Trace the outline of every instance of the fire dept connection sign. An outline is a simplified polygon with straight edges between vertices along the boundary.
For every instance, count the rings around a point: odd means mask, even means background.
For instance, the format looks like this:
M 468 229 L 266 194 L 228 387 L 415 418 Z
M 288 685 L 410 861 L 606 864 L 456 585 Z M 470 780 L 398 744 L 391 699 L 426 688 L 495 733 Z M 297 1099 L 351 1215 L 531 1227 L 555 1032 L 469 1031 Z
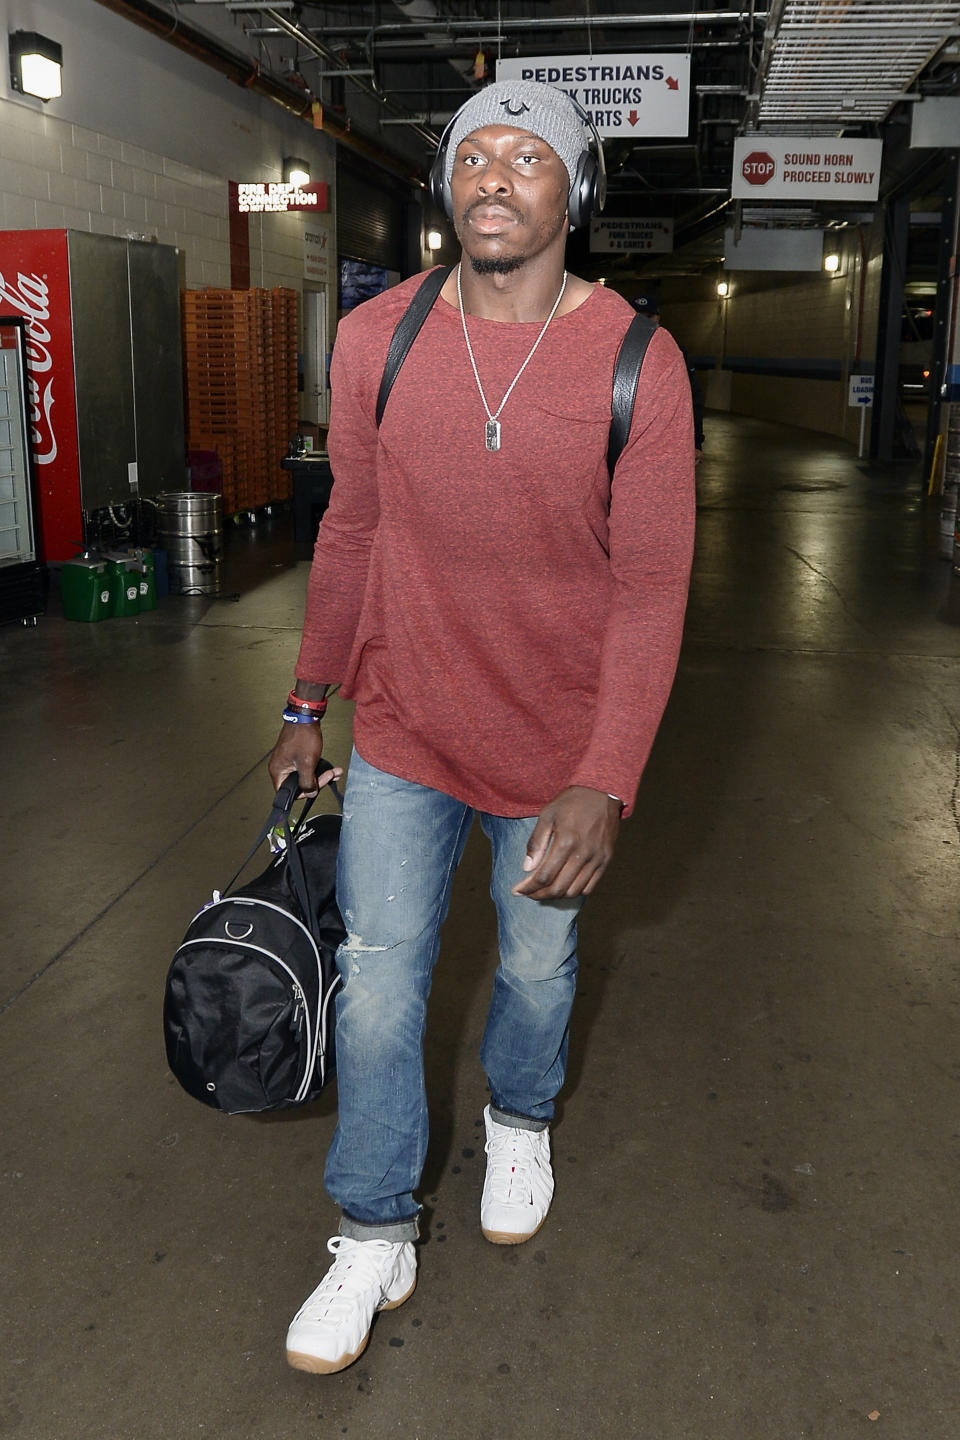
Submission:
M 734 199 L 766 200 L 803 200 L 816 199 L 872 201 L 878 197 L 882 152 L 882 140 L 787 136 L 768 136 L 760 134 L 738 138 L 735 142 L 731 194 Z
M 526 79 L 552 85 L 567 92 L 591 117 L 601 137 L 628 136 L 650 137 L 654 136 L 687 137 L 689 121 L 690 54 L 665 53 L 661 54 L 611 54 L 510 58 L 497 61 L 496 79 Z

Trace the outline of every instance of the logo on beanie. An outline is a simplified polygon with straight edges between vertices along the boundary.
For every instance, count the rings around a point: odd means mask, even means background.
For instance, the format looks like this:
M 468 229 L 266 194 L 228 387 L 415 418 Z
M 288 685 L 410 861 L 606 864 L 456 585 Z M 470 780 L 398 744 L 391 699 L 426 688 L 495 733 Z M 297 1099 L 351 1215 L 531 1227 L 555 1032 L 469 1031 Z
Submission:
M 529 111 L 531 107 L 522 101 L 518 102 L 517 108 L 513 108 L 513 101 L 512 97 L 507 97 L 500 102 L 506 113 L 514 117 L 518 117 L 524 113 Z

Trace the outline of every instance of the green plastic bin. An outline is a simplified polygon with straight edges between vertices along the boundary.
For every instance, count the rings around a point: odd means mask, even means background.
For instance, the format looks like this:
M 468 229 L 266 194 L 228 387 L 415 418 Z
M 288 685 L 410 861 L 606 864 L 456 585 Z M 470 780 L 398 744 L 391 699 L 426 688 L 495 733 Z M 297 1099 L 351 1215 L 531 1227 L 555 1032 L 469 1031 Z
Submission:
M 136 560 L 131 556 L 111 556 L 107 562 L 111 577 L 111 593 L 112 597 L 111 614 L 120 618 L 138 615 L 140 611 L 139 569 Z
M 79 555 L 61 565 L 60 574 L 60 588 L 65 618 L 77 621 L 94 622 L 109 618 L 113 612 L 112 601 L 115 582 L 111 563 L 101 556 L 91 555 Z

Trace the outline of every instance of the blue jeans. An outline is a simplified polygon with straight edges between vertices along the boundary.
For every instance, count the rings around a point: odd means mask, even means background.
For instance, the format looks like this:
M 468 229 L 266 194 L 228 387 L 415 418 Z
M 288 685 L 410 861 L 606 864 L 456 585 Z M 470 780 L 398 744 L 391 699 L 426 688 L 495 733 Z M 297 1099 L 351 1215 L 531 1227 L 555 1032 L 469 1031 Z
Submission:
M 336 1040 L 339 1116 L 325 1171 L 326 1189 L 343 1210 L 341 1233 L 356 1239 L 383 1238 L 396 1241 L 416 1238 L 419 1207 L 413 1193 L 419 1184 L 429 1134 L 423 1066 L 423 1040 L 428 994 L 453 880 L 475 812 L 441 792 L 394 777 L 369 765 L 354 751 L 348 773 L 338 871 L 338 899 L 348 934 L 336 957 L 343 983 L 337 999 Z M 491 893 L 497 910 L 500 956 L 481 1051 L 494 1117 L 524 1128 L 544 1129 L 565 1074 L 569 1019 L 576 983 L 576 922 L 582 899 L 542 902 L 511 894 L 511 887 L 523 877 L 522 862 L 536 818 L 512 819 L 481 813 L 480 822 L 493 850 Z

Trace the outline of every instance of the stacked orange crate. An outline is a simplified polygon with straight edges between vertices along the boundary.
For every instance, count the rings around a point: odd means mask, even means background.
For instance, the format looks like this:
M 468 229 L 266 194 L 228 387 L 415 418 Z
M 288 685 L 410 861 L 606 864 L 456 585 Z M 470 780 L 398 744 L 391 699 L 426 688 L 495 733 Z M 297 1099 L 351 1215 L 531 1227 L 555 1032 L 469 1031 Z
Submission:
M 250 443 L 252 494 L 247 507 L 253 509 L 265 506 L 269 501 L 269 458 L 267 435 L 269 399 L 267 354 L 269 331 L 264 311 L 263 290 L 249 290 L 245 295 L 249 324 L 249 341 L 248 358 L 255 381 L 252 392 L 244 407 L 243 418 Z
M 253 290 L 241 292 L 216 290 L 187 291 L 182 299 L 189 445 L 193 448 L 217 448 L 224 471 L 224 514 L 255 509 L 292 495 L 292 477 L 279 465 L 297 426 L 296 356 L 297 352 L 297 294 L 294 290 Z
M 291 289 L 277 287 L 272 293 L 274 319 L 275 371 L 274 409 L 277 427 L 277 458 L 274 472 L 275 498 L 286 499 L 292 495 L 292 475 L 281 467 L 280 462 L 285 454 L 291 437 L 299 428 L 299 412 L 297 382 L 298 325 L 298 293 Z
M 250 449 L 250 424 L 256 412 L 256 373 L 251 361 L 251 331 L 248 302 L 244 292 L 209 290 L 183 293 L 183 327 L 187 397 L 188 444 L 193 448 L 215 448 L 220 455 L 223 468 L 223 508 L 226 515 L 255 505 Z
M 267 424 L 265 442 L 266 483 L 271 501 L 282 498 L 277 491 L 276 472 L 284 450 L 278 449 L 280 420 L 276 408 L 276 386 L 277 364 L 275 315 L 271 292 L 265 290 L 259 292 L 263 308 L 265 344 L 265 391 L 267 399 Z

